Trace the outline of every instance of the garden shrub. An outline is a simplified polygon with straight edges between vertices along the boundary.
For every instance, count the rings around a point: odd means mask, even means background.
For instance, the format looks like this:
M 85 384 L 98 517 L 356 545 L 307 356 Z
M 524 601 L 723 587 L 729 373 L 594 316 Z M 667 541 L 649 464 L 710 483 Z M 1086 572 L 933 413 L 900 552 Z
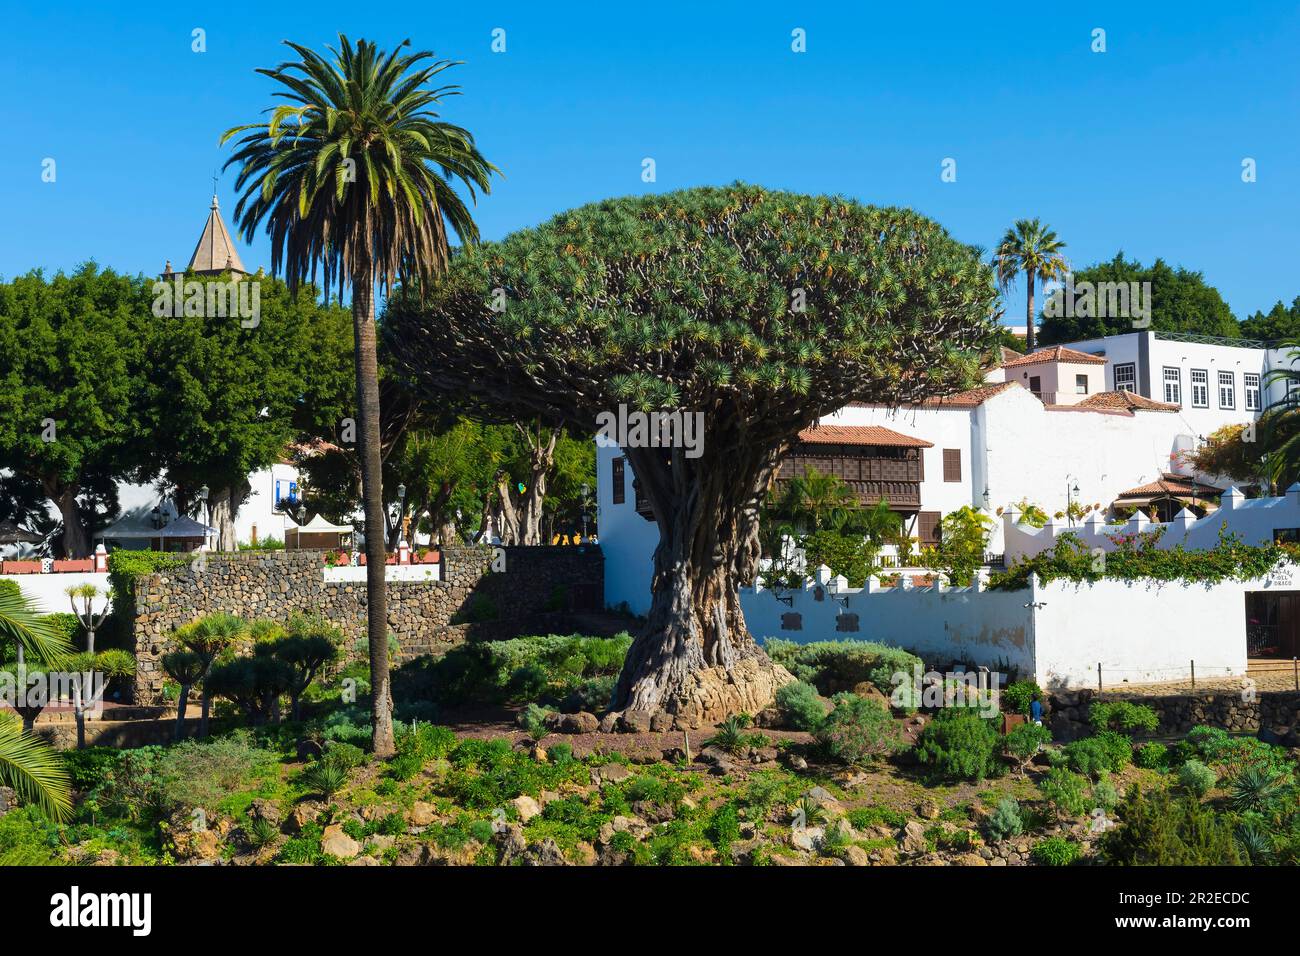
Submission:
M 1106 832 L 1099 843 L 1100 854 L 1106 862 L 1116 865 L 1185 866 L 1208 866 L 1241 865 L 1243 861 L 1228 820 L 1220 817 L 1210 808 L 1201 805 L 1198 799 L 1186 796 L 1176 796 L 1166 788 L 1145 792 L 1134 786 L 1117 810 L 1121 825 Z
M 776 705 L 785 723 L 796 730 L 813 731 L 820 725 L 825 716 L 825 709 L 815 687 L 802 681 L 797 681 L 780 687 L 776 694 Z
M 326 740 L 335 740 L 364 747 L 368 745 L 372 738 L 372 731 L 369 721 L 369 714 L 358 708 L 354 707 L 332 712 L 321 723 L 321 735 Z
M 34 806 L 27 806 L 9 812 L 0 818 L 0 867 L 43 866 L 60 865 L 55 850 L 57 843 L 57 831 L 41 815 L 40 811 Z
M 1125 736 L 1109 731 L 1104 731 L 1094 736 L 1069 743 L 1063 749 L 1070 769 L 1095 779 L 1103 772 L 1117 772 L 1123 770 L 1131 758 L 1131 742 Z
M 1136 748 L 1133 755 L 1134 763 L 1141 768 L 1155 770 L 1166 770 L 1169 762 L 1168 749 L 1164 744 L 1154 742 L 1147 742 Z
M 321 759 L 339 766 L 346 770 L 351 770 L 361 765 L 365 759 L 365 752 L 358 746 L 344 742 L 331 740 L 326 742 Z
M 1042 747 L 1051 741 L 1051 731 L 1046 727 L 1027 722 L 1013 727 L 1005 737 L 1005 749 L 1019 761 L 1022 767 L 1037 754 Z
M 981 717 L 978 712 L 965 708 L 948 708 L 938 712 L 934 720 L 927 724 L 919 737 L 915 750 L 918 762 L 931 768 L 934 776 L 945 781 L 971 780 L 980 781 L 987 777 L 1000 775 L 1003 769 L 998 757 L 1001 748 L 1002 738 L 991 720 Z
M 1088 806 L 1086 778 L 1063 768 L 1052 768 L 1039 783 L 1039 787 L 1044 797 L 1062 817 L 1079 817 L 1088 811 Z
M 1040 865 L 1053 866 L 1067 866 L 1075 862 L 1081 856 L 1081 847 L 1073 841 L 1059 836 L 1055 836 L 1044 839 L 1035 844 L 1031 852 L 1032 859 Z
M 1014 798 L 1006 797 L 999 801 L 992 812 L 986 820 L 984 825 L 985 831 L 991 840 L 998 841 L 1021 834 L 1024 830 L 1024 823 L 1019 804 Z
M 1006 712 L 1026 715 L 1030 714 L 1032 701 L 1041 694 L 1041 689 L 1035 681 L 1026 679 L 1013 682 L 1006 689 L 1001 692 L 1001 701 Z
M 60 755 L 68 770 L 74 789 L 81 791 L 89 791 L 101 783 L 109 771 L 118 761 L 121 752 L 117 748 L 96 746 L 75 750 L 60 751 Z
M 1134 704 L 1128 701 L 1117 701 L 1109 702 L 1095 701 L 1090 705 L 1089 720 L 1095 730 L 1131 733 L 1137 731 L 1154 732 L 1159 724 L 1159 717 L 1153 709 L 1146 705 Z
M 814 685 L 824 697 L 843 691 L 850 691 L 863 682 L 869 682 L 888 696 L 894 689 L 893 675 L 898 672 L 910 674 L 922 665 L 920 658 L 901 649 L 874 642 L 849 640 L 815 642 L 804 644 L 775 638 L 764 641 L 764 649 L 773 661 L 786 667 L 798 680 Z
M 820 749 L 830 758 L 852 765 L 866 764 L 884 758 L 905 746 L 902 729 L 893 719 L 888 709 L 875 701 L 849 693 L 840 693 L 833 698 L 833 710 L 825 718 L 815 733 L 815 740 Z
M 1116 787 L 1108 775 L 1102 775 L 1092 787 L 1092 799 L 1093 807 L 1108 811 L 1112 810 L 1118 805 L 1120 797 Z
M 230 794 L 249 787 L 272 772 L 278 760 L 275 754 L 254 745 L 250 736 L 243 731 L 205 741 L 187 740 L 163 752 L 158 759 L 157 772 L 161 779 L 165 797 L 173 806 L 214 808 Z
M 1181 787 L 1197 797 L 1202 797 L 1212 789 L 1217 782 L 1217 776 L 1214 771 L 1197 759 L 1190 759 L 1184 763 L 1178 772 L 1178 782 Z

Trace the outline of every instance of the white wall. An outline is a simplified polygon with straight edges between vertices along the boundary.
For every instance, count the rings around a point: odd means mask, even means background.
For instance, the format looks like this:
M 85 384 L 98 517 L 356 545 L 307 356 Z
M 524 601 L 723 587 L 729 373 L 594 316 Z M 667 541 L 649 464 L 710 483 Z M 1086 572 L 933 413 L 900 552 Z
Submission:
M 72 608 L 66 593 L 66 588 L 91 583 L 106 593 L 108 589 L 108 574 L 104 572 L 73 572 L 65 573 L 2 575 L 0 579 L 15 582 L 25 596 L 32 600 L 38 613 L 71 612 Z M 92 602 L 92 609 L 97 613 L 109 602 L 103 597 Z
M 596 445 L 597 495 L 597 529 L 601 548 L 605 558 L 604 580 L 605 604 L 611 608 L 626 603 L 632 613 L 642 615 L 648 612 L 650 606 L 653 553 L 659 542 L 658 526 L 636 514 L 631 462 L 625 463 L 624 472 L 625 494 L 623 504 L 613 505 L 613 460 L 623 457 L 619 447 L 605 447 L 598 441 Z
M 1103 686 L 1188 680 L 1194 667 L 1198 679 L 1246 674 L 1245 593 L 1292 588 L 1297 569 L 1289 566 L 1259 580 L 1205 585 L 1200 583 L 1103 581 L 1095 583 L 1053 581 L 1043 585 L 1032 577 L 1029 589 L 1011 592 L 968 588 L 881 589 L 873 578 L 864 589 L 849 589 L 824 568 L 798 592 L 774 592 L 759 586 L 741 591 L 742 605 L 750 631 L 761 638 L 782 638 L 803 643 L 849 639 L 873 640 L 915 651 L 930 667 L 963 661 L 1005 674 L 1012 667 L 1045 687 L 1097 686 L 1099 663 Z M 845 614 L 857 614 L 857 629 L 843 629 L 837 624 Z M 784 615 L 799 614 L 799 629 L 787 628 Z

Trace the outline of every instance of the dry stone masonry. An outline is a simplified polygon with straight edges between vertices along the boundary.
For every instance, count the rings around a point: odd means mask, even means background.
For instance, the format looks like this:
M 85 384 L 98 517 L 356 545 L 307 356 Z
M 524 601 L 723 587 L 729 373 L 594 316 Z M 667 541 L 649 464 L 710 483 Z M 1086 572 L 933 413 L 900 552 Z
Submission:
M 493 549 L 485 547 L 442 548 L 441 581 L 391 581 L 387 583 L 389 628 L 399 641 L 401 661 L 424 654 L 438 655 L 468 639 L 490 639 L 549 631 L 566 612 L 601 609 L 603 592 L 603 557 L 598 547 L 554 547 L 504 548 L 504 571 L 492 571 Z M 160 657 L 172 648 L 169 637 L 176 628 L 203 615 L 219 611 L 283 621 L 295 613 L 321 614 L 346 633 L 349 645 L 366 634 L 366 587 L 362 582 L 325 582 L 321 551 L 253 551 L 208 555 L 202 567 L 188 566 L 136 579 L 133 635 L 137 666 L 135 702 L 148 705 L 159 701 L 164 680 Z

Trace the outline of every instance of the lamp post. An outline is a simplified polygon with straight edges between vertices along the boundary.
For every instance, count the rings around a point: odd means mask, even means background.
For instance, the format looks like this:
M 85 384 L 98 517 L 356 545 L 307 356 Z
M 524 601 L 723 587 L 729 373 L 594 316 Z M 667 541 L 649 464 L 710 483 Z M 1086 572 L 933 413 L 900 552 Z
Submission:
M 588 499 L 590 492 L 589 484 L 584 483 L 581 487 L 582 497 L 583 539 L 586 542 L 588 535 Z
M 1077 480 L 1074 476 L 1070 475 L 1067 478 L 1067 518 L 1072 528 L 1075 522 L 1072 507 L 1074 499 L 1078 497 L 1080 493 L 1080 489 Z M 1073 485 L 1070 484 L 1073 479 Z
M 204 550 L 208 550 L 209 527 L 209 520 L 208 501 L 210 492 L 208 486 L 204 485 L 197 491 L 197 496 L 202 505 L 202 509 L 204 529 Z

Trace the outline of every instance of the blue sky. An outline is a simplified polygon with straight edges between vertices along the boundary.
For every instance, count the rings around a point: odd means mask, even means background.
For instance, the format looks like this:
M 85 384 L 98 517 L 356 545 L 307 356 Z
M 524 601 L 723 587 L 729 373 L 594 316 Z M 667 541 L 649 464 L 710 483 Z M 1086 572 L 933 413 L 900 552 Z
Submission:
M 1147 263 L 1156 257 L 1205 272 L 1239 317 L 1300 295 L 1295 225 L 1300 221 L 1300 129 L 1296 121 L 1300 11 L 1293 3 L 956 5 L 859 3 L 850 11 L 791 3 L 582 5 L 522 4 L 461 5 L 259 4 L 231 1 L 197 14 L 174 4 L 48 4 L 6 11 L 6 56 L 0 62 L 6 104 L 0 142 L 0 276 L 72 267 L 89 257 L 121 271 L 152 273 L 188 259 L 206 214 L 213 170 L 227 157 L 216 141 L 225 127 L 255 120 L 270 100 L 271 82 L 252 71 L 284 59 L 283 38 L 323 47 L 341 30 L 388 44 L 404 39 L 466 63 L 450 72 L 465 92 L 447 103 L 446 116 L 474 131 L 483 150 L 506 174 L 477 206 L 482 233 L 489 240 L 599 197 L 741 180 L 800 191 L 842 193 L 869 203 L 908 205 L 936 219 L 961 240 L 991 247 L 1014 219 L 1036 215 L 1058 229 L 1076 266 L 1111 257 L 1119 248 Z M 262 237 L 245 251 L 245 265 L 270 264 Z M 233 170 L 218 185 L 223 209 L 233 209 Z M 1258 182 L 1240 181 L 1244 157 L 1257 160 Z M 656 159 L 657 183 L 641 182 L 641 160 Z M 1091 30 L 1105 28 L 1107 52 L 1091 53 Z M 791 30 L 807 31 L 807 53 L 791 52 Z M 206 30 L 207 53 L 191 52 L 191 30 Z M 941 161 L 957 161 L 957 182 L 940 182 Z M 1008 320 L 1023 321 L 1022 290 L 1008 304 Z M 491 53 L 492 29 L 506 30 L 506 53 Z M 55 183 L 40 180 L 45 157 L 58 162 Z

